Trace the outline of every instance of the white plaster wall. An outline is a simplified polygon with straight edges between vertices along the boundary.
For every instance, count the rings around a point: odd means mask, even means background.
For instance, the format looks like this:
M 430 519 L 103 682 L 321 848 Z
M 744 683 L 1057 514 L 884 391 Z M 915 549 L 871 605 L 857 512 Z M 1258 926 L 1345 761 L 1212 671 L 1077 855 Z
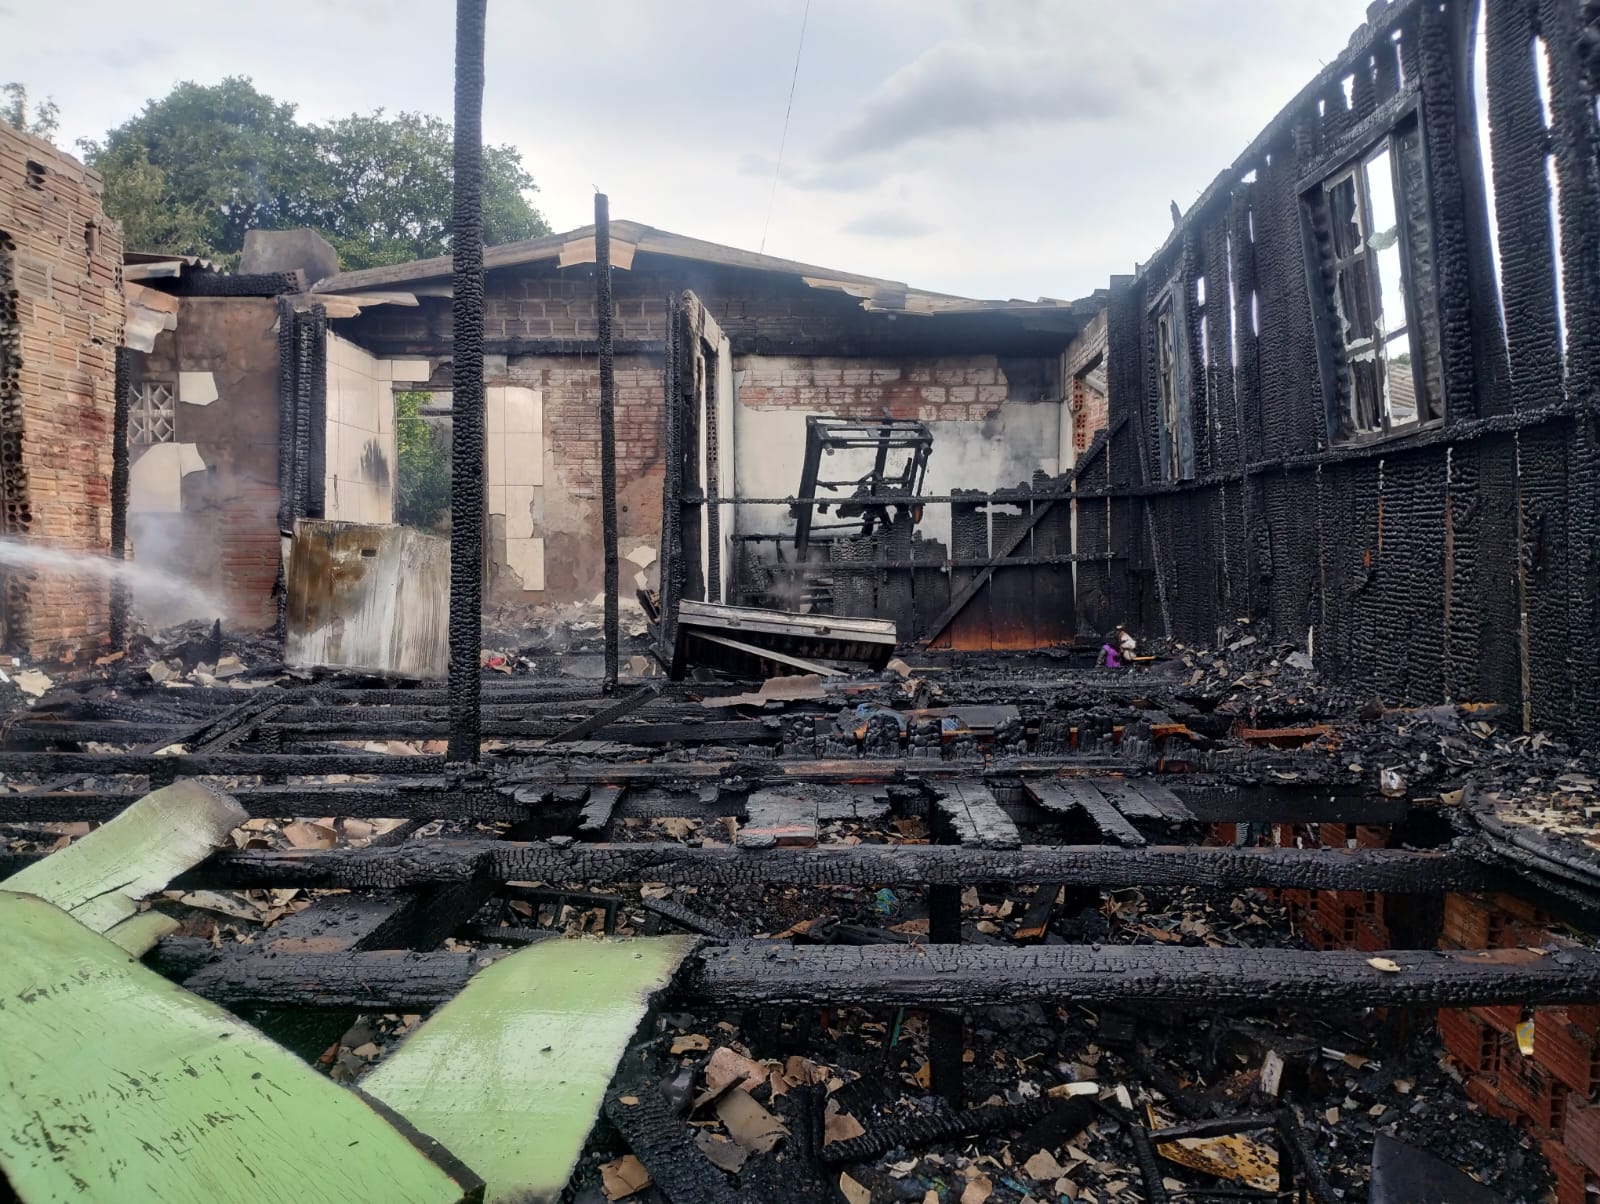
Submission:
M 174 514 L 182 512 L 181 480 L 187 474 L 204 470 L 206 465 L 195 443 L 160 443 L 133 449 L 130 459 L 128 507 L 131 514 Z
M 376 524 L 393 523 L 397 464 L 391 363 L 374 357 L 357 345 L 330 332 L 327 347 L 327 388 L 325 516 L 331 520 Z
M 516 386 L 490 386 L 486 391 L 485 479 L 489 514 L 503 516 L 505 537 L 501 563 L 516 576 L 525 592 L 545 590 L 545 541 L 534 515 L 542 509 L 544 450 L 542 390 Z
M 957 489 L 1009 489 L 1029 480 L 1036 468 L 1052 475 L 1060 471 L 1062 405 L 1057 402 L 1003 402 L 982 421 L 929 421 L 934 440 L 923 491 L 926 495 L 946 495 Z M 804 456 L 806 411 L 781 409 L 755 409 L 741 404 L 735 407 L 735 466 L 737 497 L 784 497 L 797 495 Z M 786 506 L 740 506 L 738 513 L 741 533 L 789 533 L 794 527 Z M 854 461 L 842 453 L 823 459 L 821 474 L 824 479 L 843 479 L 866 472 L 871 466 L 871 455 L 862 451 Z M 927 505 L 918 531 L 926 537 L 950 541 L 949 506 Z M 831 514 L 817 521 L 833 521 Z

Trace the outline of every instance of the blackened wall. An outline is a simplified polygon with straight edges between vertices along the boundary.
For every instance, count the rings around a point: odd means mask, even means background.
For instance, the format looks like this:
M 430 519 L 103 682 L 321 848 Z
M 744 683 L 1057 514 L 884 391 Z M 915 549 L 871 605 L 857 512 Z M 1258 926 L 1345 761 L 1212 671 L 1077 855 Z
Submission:
M 1128 560 L 1080 565 L 1080 628 L 1103 630 L 1121 620 L 1191 641 L 1213 641 L 1220 625 L 1243 615 L 1312 650 L 1322 671 L 1395 700 L 1494 699 L 1522 708 L 1528 723 L 1585 733 L 1599 703 L 1596 405 L 1600 368 L 1600 176 L 1594 83 L 1582 70 L 1579 5 L 1559 0 L 1396 2 L 1387 6 L 1222 175 L 1138 276 L 1114 289 L 1109 315 L 1109 435 L 1082 457 L 1079 490 L 1115 495 L 1080 504 L 1080 552 L 1125 552 Z M 1327 326 L 1316 305 L 1325 294 L 1302 194 L 1405 121 L 1415 119 L 1424 139 L 1445 418 L 1438 426 L 1358 444 L 1336 441 L 1330 428 Z M 1155 307 L 1169 286 L 1183 299 L 1195 463 L 1191 480 L 1163 480 Z M 1475 136 L 1472 41 L 1478 20 L 1485 29 L 1504 321 L 1498 300 L 1484 173 Z M 1538 97 L 1533 55 L 1547 52 L 1553 100 L 1548 130 Z M 1558 243 L 1545 176 L 1548 153 L 1561 180 Z M 1565 346 L 1558 332 L 1555 281 L 1565 284 Z

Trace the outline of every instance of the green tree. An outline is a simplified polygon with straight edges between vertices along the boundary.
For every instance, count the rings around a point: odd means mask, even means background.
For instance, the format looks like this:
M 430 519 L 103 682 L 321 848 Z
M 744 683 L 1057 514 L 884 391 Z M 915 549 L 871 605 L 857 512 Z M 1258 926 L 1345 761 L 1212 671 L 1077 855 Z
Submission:
M 438 530 L 449 507 L 451 476 L 449 449 L 430 423 L 419 416 L 419 407 L 430 399 L 431 394 L 415 391 L 396 392 L 397 490 L 396 519 L 401 523 L 427 530 Z
M 126 243 L 130 248 L 200 255 L 235 262 L 248 229 L 310 226 L 335 245 L 347 270 L 448 253 L 452 189 L 452 128 L 443 120 L 416 113 L 354 115 L 321 125 L 300 124 L 293 106 L 262 94 L 248 78 L 230 77 L 213 86 L 184 82 L 97 142 L 81 143 L 86 159 L 106 177 L 107 212 L 124 223 Z M 526 197 L 535 187 L 514 146 L 485 147 L 485 235 L 490 244 L 548 234 L 548 225 Z
M 24 132 L 51 142 L 59 129 L 59 107 L 48 97 L 33 104 L 31 117 L 26 86 L 16 81 L 0 86 L 0 96 L 5 97 L 0 103 L 0 120 Z
M 328 207 L 308 222 L 327 233 L 347 267 L 387 265 L 448 252 L 452 212 L 453 130 L 449 123 L 429 115 L 403 112 L 388 117 L 381 109 L 369 115 L 353 115 L 316 128 L 324 176 L 322 194 Z M 514 146 L 486 146 L 483 199 L 484 237 L 488 246 L 549 233 L 548 225 L 525 197 L 536 186 Z

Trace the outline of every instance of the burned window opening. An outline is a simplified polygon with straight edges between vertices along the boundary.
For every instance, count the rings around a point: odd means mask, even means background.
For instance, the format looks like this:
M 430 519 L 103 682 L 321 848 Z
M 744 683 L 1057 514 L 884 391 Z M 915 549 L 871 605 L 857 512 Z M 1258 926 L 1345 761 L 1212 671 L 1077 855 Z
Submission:
M 1191 424 L 1190 373 L 1187 336 L 1180 282 L 1174 280 L 1162 293 L 1154 308 L 1154 327 L 1157 392 L 1157 416 L 1160 430 L 1159 469 L 1161 479 L 1168 481 L 1192 479 L 1195 474 L 1193 436 Z
M 1323 351 L 1331 387 L 1327 401 L 1329 436 L 1341 441 L 1405 433 L 1443 418 L 1443 390 L 1439 354 L 1439 325 L 1432 231 L 1420 129 L 1412 119 L 1317 185 L 1307 197 L 1314 258 L 1320 270 L 1324 323 Z

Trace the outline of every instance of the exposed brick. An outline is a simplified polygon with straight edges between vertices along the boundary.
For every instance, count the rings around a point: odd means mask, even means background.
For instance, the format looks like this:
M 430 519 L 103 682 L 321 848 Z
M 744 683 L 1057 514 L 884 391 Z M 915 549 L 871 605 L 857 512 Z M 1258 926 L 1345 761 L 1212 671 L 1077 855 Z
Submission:
M 0 419 L 7 432 L 20 437 L 21 463 L 0 465 L 10 533 L 66 550 L 104 553 L 109 547 L 110 432 L 114 402 L 114 345 L 120 341 L 123 316 L 120 231 L 101 212 L 102 186 L 98 174 L 51 146 L 0 123 L 0 229 L 10 241 L 9 269 L 0 286 L 8 291 L 18 324 L 0 337 L 9 337 L 21 359 L 17 396 L 0 397 Z M 99 582 L 71 581 L 41 573 L 7 591 L 7 637 L 13 645 L 35 657 L 72 656 L 104 642 L 109 625 L 108 590 Z M 42 188 L 27 183 L 25 164 L 31 160 L 46 166 Z M 85 236 L 91 225 L 97 230 L 93 246 Z
M 1563 1141 L 1567 1154 L 1592 1172 L 1600 1175 L 1600 1108 L 1581 1099 L 1576 1094 L 1568 1096 L 1565 1105 L 1565 1125 Z
M 1448 1053 L 1467 1070 L 1472 1073 L 1493 1074 L 1498 1070 L 1503 1037 L 1499 1033 L 1485 1025 L 1469 1011 L 1461 1009 L 1446 1009 L 1439 1012 L 1438 1025 L 1442 1045 Z

